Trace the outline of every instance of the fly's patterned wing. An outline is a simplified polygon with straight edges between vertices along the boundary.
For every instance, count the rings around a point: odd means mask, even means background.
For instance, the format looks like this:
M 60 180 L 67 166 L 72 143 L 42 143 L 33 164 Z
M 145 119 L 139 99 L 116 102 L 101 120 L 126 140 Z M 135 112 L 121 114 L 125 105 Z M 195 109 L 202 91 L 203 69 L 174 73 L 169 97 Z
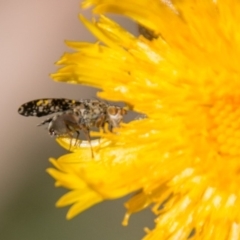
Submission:
M 72 109 L 82 104 L 80 101 L 73 100 L 69 99 L 59 98 L 48 98 L 44 99 L 41 99 L 33 100 L 21 105 L 18 110 L 19 114 L 27 117 L 30 116 L 40 117 L 49 115 L 55 113 L 59 112 L 63 112 L 67 110 Z

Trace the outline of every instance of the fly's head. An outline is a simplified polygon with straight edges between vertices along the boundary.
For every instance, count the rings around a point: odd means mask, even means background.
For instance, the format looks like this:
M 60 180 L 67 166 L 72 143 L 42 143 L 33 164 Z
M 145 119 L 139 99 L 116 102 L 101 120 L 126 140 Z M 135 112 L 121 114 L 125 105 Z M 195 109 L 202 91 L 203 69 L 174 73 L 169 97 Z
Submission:
M 124 108 L 116 106 L 108 106 L 107 111 L 107 118 L 110 125 L 111 129 L 114 128 L 119 127 L 119 126 L 123 119 L 124 115 L 128 114 L 127 113 L 127 112 Z

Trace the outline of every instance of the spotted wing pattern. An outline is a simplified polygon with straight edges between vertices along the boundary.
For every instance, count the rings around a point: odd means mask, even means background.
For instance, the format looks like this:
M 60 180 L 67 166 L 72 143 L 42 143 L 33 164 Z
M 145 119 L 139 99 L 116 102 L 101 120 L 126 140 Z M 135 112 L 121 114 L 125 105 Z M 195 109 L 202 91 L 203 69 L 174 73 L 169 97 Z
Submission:
M 23 104 L 19 107 L 18 112 L 19 114 L 27 117 L 30 116 L 40 117 L 49 115 L 55 113 L 59 112 L 63 112 L 67 110 L 72 109 L 82 104 L 81 101 L 71 100 L 72 99 L 56 98 L 47 98 L 45 99 L 41 99 L 33 100 Z

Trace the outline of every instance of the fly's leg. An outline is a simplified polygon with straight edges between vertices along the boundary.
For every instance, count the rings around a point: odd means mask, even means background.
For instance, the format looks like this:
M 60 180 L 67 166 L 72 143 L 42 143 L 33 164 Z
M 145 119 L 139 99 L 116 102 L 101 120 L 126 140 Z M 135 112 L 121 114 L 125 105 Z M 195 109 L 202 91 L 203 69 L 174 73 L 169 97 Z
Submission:
M 80 133 L 78 129 L 78 124 L 77 124 L 74 122 L 67 120 L 64 121 L 67 131 L 69 132 L 67 134 L 70 139 L 70 143 L 69 152 L 74 145 L 76 148 L 77 142 L 79 138 Z M 76 131 L 76 135 L 77 134 L 75 143 L 73 145 L 73 140 L 74 134 Z
M 70 138 L 70 142 L 69 151 L 71 151 L 73 145 L 72 140 L 73 142 L 73 134 L 71 133 L 69 133 L 68 136 Z
M 94 158 L 93 147 L 92 149 L 90 134 L 89 133 L 89 129 L 87 127 L 83 127 L 82 129 L 85 135 L 87 140 L 89 143 L 91 151 L 91 155 L 93 159 Z
M 46 124 L 52 122 L 53 118 L 52 116 L 51 118 L 49 118 L 43 121 L 39 124 L 36 126 L 41 126 Z
M 75 148 L 77 145 L 77 141 L 81 139 L 79 138 L 80 134 L 80 131 L 76 131 L 76 137 L 75 146 L 74 144 Z
M 106 114 L 101 114 L 103 115 L 100 115 L 98 119 L 96 121 L 95 126 L 98 128 L 103 130 L 104 132 L 104 128 L 106 123 Z

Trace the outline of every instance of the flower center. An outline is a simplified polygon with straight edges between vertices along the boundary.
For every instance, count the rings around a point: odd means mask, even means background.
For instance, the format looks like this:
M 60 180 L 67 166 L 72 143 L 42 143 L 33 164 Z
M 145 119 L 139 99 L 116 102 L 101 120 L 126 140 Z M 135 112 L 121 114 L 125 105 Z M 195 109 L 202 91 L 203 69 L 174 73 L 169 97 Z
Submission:
M 226 97 L 215 102 L 210 109 L 209 113 L 211 121 L 210 126 L 209 133 L 210 131 L 210 136 L 216 144 L 217 150 L 220 154 L 225 154 L 235 156 L 240 154 L 240 96 L 236 97 Z

